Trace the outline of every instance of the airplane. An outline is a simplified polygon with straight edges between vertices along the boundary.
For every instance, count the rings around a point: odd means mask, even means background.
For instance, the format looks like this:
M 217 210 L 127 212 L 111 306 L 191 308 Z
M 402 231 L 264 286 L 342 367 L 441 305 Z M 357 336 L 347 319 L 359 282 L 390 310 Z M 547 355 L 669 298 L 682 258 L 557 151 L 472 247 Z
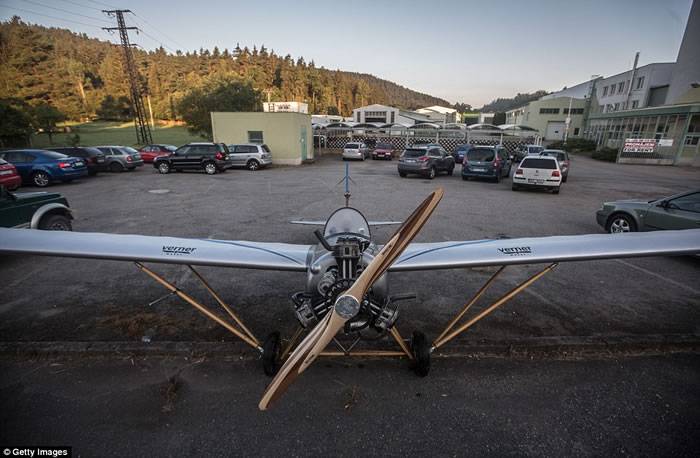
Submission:
M 50 231 L 0 228 L 0 254 L 35 255 L 129 261 L 160 284 L 259 352 L 265 373 L 274 377 L 260 401 L 259 408 L 265 411 L 318 356 L 401 356 L 407 358 L 417 375 L 426 376 L 429 371 L 431 354 L 507 302 L 562 262 L 635 257 L 693 255 L 700 253 L 700 229 L 614 234 L 600 234 L 418 243 L 411 243 L 444 195 L 441 188 L 436 189 L 420 204 L 383 246 L 376 244 L 370 230 L 372 226 L 398 224 L 394 221 L 368 221 L 360 211 L 350 206 L 349 173 L 345 168 L 345 206 L 337 209 L 324 221 L 294 220 L 296 224 L 323 225 L 325 229 L 313 231 L 318 243 L 308 245 L 279 243 L 115 234 Z M 305 272 L 307 276 L 305 288 L 291 296 L 298 328 L 283 349 L 279 332 L 271 332 L 262 343 L 193 266 L 209 266 Z M 414 331 L 409 341 L 404 340 L 396 326 L 400 302 L 416 297 L 410 294 L 389 295 L 388 276 L 408 271 L 481 267 L 499 267 L 486 282 L 449 322 L 439 336 L 431 342 L 419 331 Z M 508 265 L 547 264 L 544 268 L 518 285 L 470 319 L 460 324 L 467 312 Z M 185 264 L 231 319 L 225 319 L 148 267 L 144 263 Z M 393 338 L 399 350 L 355 351 L 355 345 L 361 340 L 374 340 L 386 336 Z M 339 333 L 353 338 L 350 345 L 344 347 L 337 337 Z M 326 348 L 332 341 L 340 351 L 330 351 Z M 307 336 L 297 345 L 305 331 Z

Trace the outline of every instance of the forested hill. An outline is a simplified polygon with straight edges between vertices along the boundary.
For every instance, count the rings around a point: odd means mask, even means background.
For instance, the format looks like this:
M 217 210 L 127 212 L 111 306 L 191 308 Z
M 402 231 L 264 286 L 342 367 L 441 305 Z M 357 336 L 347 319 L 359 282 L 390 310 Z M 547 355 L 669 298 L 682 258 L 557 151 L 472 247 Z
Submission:
M 433 105 L 451 106 L 447 101 L 411 90 L 394 83 L 366 74 L 329 70 L 306 61 L 301 57 L 279 56 L 264 46 L 240 49 L 237 44 L 233 49 L 200 50 L 192 53 L 167 53 L 162 48 L 149 52 L 134 48 L 134 55 L 143 78 L 148 84 L 154 115 L 162 119 L 172 119 L 178 116 L 176 109 L 178 101 L 191 89 L 202 85 L 212 78 L 234 76 L 250 83 L 267 99 L 268 93 L 272 101 L 308 101 L 311 112 L 349 115 L 354 107 L 374 103 L 381 103 L 409 109 Z M 16 17 L 7 22 L 0 22 L 0 98 L 16 98 L 33 105 L 43 101 L 53 105 L 71 119 L 94 116 L 106 96 L 126 96 L 128 87 L 121 64 L 122 58 L 121 48 L 110 43 L 62 29 L 27 24 Z
M 485 105 L 481 109 L 482 112 L 503 112 L 523 106 L 530 102 L 538 99 L 548 94 L 548 92 L 543 90 L 539 90 L 532 93 L 518 93 L 514 98 L 499 98 Z

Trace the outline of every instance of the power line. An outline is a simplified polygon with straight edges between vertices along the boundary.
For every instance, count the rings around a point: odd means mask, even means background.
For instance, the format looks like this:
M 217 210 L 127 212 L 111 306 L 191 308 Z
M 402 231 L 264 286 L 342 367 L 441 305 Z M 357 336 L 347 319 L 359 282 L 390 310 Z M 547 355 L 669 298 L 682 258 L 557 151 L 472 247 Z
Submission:
M 142 34 L 149 38 L 156 43 L 163 47 L 167 49 L 172 53 L 174 54 L 177 52 L 171 48 L 163 43 L 163 40 L 161 40 L 151 35 L 147 32 L 145 31 L 143 27 L 139 27 L 137 30 L 137 34 Z
M 16 7 L 7 7 L 8 9 L 12 9 L 23 12 L 32 14 L 46 17 L 57 20 L 78 24 L 99 29 L 101 29 L 101 27 L 93 24 L 89 24 L 82 22 L 53 16 L 41 13 L 37 13 L 37 12 Z
M 180 48 L 185 49 L 186 47 L 172 38 L 148 21 L 143 17 L 132 12 L 135 16 L 139 18 L 144 23 L 148 25 L 161 35 L 169 40 Z
M 97 21 L 111 23 L 101 18 L 85 15 L 60 8 L 53 7 L 33 0 L 23 0 L 26 2 L 42 7 L 52 9 L 57 11 L 74 15 L 93 20 Z
M 103 6 L 103 7 L 114 8 L 112 9 L 116 8 L 112 5 L 111 5 L 101 2 L 94 0 L 87 0 L 90 1 L 92 3 Z
M 88 6 L 74 1 L 72 0 L 61 0 L 67 2 L 80 7 L 85 8 L 91 9 L 96 11 L 101 12 L 102 10 L 101 8 L 97 8 L 92 6 Z

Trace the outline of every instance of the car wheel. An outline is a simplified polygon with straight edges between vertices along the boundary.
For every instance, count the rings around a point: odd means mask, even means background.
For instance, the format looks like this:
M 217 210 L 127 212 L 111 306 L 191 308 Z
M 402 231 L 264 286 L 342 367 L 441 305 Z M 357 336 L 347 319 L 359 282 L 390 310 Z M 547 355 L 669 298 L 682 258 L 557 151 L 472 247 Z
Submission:
M 50 214 L 43 217 L 40 221 L 39 225 L 39 229 L 46 230 L 68 231 L 72 231 L 72 227 L 70 219 L 64 215 L 60 214 Z
M 168 174 L 170 171 L 170 167 L 169 163 L 165 162 L 160 162 L 162 163 L 158 164 L 158 172 L 161 174 Z
M 217 173 L 217 169 L 215 164 L 212 162 L 208 162 L 204 164 L 203 168 L 206 174 L 211 175 L 213 175 Z
M 399 176 L 403 178 L 404 178 L 408 175 L 404 172 L 399 172 Z
M 557 187 L 552 190 L 553 194 L 559 194 L 560 190 L 560 189 L 561 188 Z
M 246 165 L 246 168 L 251 171 L 255 171 L 259 169 L 260 167 L 260 165 L 258 161 L 254 160 L 249 160 Z
M 124 166 L 121 164 L 117 162 L 112 162 L 111 164 L 110 162 L 109 168 L 110 172 L 117 173 L 124 171 Z
M 447 174 L 450 176 L 452 176 L 454 171 L 455 166 L 454 165 L 447 170 Z
M 33 174 L 32 179 L 33 184 L 38 187 L 45 187 L 49 185 L 50 183 L 50 177 L 46 172 L 40 171 L 38 171 Z
M 513 184 L 512 187 L 512 191 L 518 191 L 519 189 L 519 187 L 517 185 Z
M 500 183 L 501 179 L 501 172 L 499 171 L 497 171 L 495 178 L 495 182 L 498 183 Z
M 563 183 L 567 182 L 568 176 L 565 176 L 562 178 L 562 182 L 565 182 Z
M 635 222 L 630 215 L 619 213 L 611 216 L 608 220 L 606 227 L 607 232 L 612 233 L 616 233 L 633 232 L 637 231 L 637 227 Z
M 462 175 L 462 180 L 467 181 L 469 180 L 469 177 Z
M 430 172 L 429 170 L 428 178 L 432 180 L 433 179 L 435 178 L 437 172 L 436 171 L 435 167 L 431 167 Z

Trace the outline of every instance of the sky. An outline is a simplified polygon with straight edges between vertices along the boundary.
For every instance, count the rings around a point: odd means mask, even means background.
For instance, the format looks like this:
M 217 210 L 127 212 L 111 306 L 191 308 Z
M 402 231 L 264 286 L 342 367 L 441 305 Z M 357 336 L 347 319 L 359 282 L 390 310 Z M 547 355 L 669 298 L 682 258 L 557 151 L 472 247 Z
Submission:
M 263 44 L 281 55 L 303 56 L 306 61 L 314 60 L 317 66 L 372 74 L 412 89 L 446 99 L 452 103 L 463 102 L 478 108 L 493 99 L 541 89 L 552 91 L 588 80 L 591 75 L 610 76 L 630 68 L 636 51 L 640 51 L 640 64 L 675 61 L 693 0 L 495 0 L 392 1 L 222 0 L 0 0 L 0 21 L 18 15 L 28 22 L 66 28 L 105 40 L 118 41 L 118 37 L 100 29 L 115 22 L 100 11 L 106 8 L 130 9 L 136 14 L 126 16 L 127 24 L 143 28 L 144 32 L 130 39 L 149 50 L 162 45 L 169 51 L 218 47 L 222 49 Z

